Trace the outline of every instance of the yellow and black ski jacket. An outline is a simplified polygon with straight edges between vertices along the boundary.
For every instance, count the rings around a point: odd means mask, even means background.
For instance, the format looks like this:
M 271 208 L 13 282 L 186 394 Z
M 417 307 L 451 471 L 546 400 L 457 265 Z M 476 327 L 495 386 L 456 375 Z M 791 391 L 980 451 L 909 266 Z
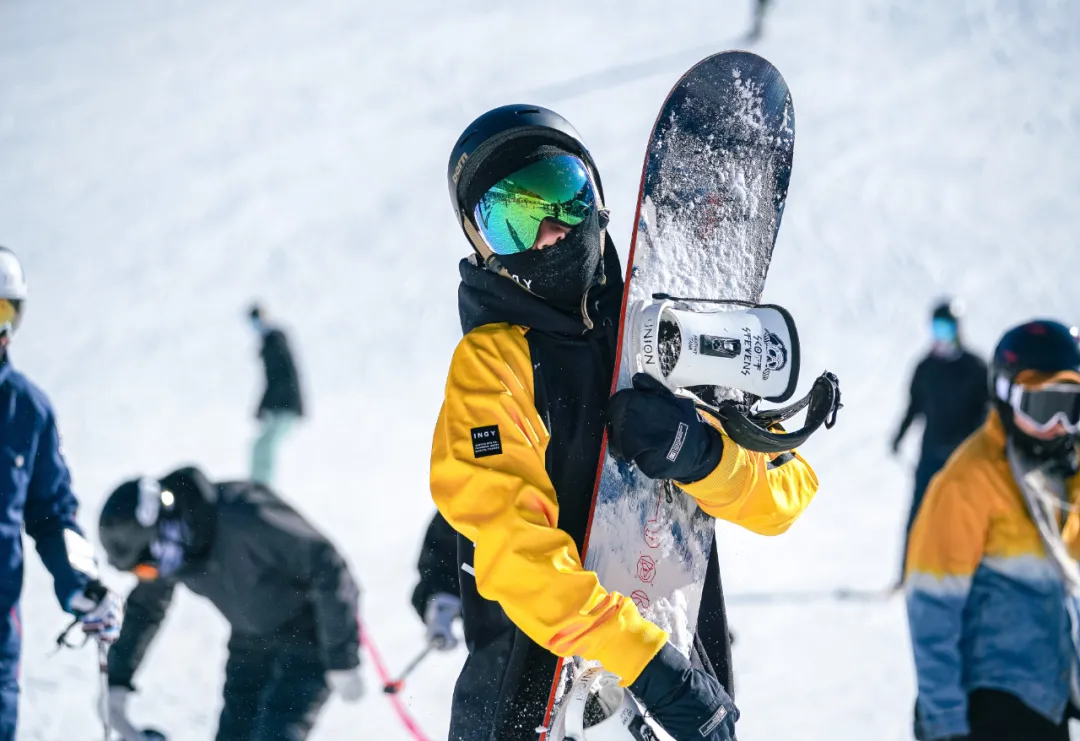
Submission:
M 454 353 L 432 449 L 431 490 L 437 507 L 459 534 L 458 552 L 465 637 L 470 652 L 455 689 L 450 736 L 454 741 L 536 739 L 536 728 L 543 722 L 558 656 L 578 655 L 600 661 L 629 685 L 667 640 L 666 632 L 643 618 L 630 598 L 604 589 L 593 572 L 584 570 L 580 554 L 587 527 L 617 347 L 623 283 L 616 253 L 609 239 L 605 252 L 606 285 L 591 291 L 583 314 L 567 315 L 469 259 L 462 260 L 459 308 L 464 336 Z M 806 506 L 818 486 L 813 472 L 799 456 L 770 457 L 744 451 L 728 439 L 718 469 L 701 481 L 682 488 L 707 512 L 765 534 L 782 533 Z M 715 546 L 711 555 L 691 659 L 732 691 L 730 646 Z

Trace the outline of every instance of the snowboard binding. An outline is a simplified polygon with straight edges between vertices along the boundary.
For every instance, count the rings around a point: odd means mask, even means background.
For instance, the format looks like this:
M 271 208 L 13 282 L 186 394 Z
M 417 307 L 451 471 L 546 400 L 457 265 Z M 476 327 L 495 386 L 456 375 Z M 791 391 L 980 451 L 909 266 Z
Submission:
M 619 685 L 617 677 L 597 666 L 582 670 L 570 687 L 547 737 L 549 741 L 659 741 L 658 737 L 645 719 L 636 701 L 629 692 Z
M 754 411 L 759 401 L 785 402 L 795 393 L 800 369 L 800 343 L 792 315 L 781 307 L 740 301 L 680 298 L 657 292 L 652 300 L 638 301 L 628 309 L 630 326 L 630 356 L 639 372 L 648 373 L 675 392 L 691 395 L 702 409 L 715 415 L 730 438 L 745 449 L 771 454 L 787 452 L 803 444 L 820 427 L 832 428 L 841 405 L 838 377 L 827 371 L 817 378 L 809 394 L 785 408 Z M 802 429 L 786 433 L 780 424 L 805 409 L 807 413 Z M 744 307 L 740 310 L 722 309 L 711 311 L 695 310 L 690 304 L 705 304 Z

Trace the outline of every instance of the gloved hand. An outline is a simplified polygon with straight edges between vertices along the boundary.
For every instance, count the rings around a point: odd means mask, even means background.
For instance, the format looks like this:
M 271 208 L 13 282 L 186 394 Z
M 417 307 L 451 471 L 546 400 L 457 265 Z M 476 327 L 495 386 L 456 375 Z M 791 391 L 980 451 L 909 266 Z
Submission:
M 66 608 L 79 619 L 83 632 L 104 644 L 112 644 L 119 638 L 123 619 L 123 603 L 119 596 L 109 590 L 98 581 L 94 579 L 84 589 L 71 597 Z
M 700 417 L 692 400 L 676 396 L 659 381 L 643 372 L 633 376 L 633 388 L 619 390 L 609 401 L 607 410 L 609 451 L 618 459 L 635 463 L 641 472 L 653 479 L 670 479 L 685 483 L 697 482 L 713 471 L 720 462 L 723 449 L 723 440 L 719 432 Z
M 735 733 L 735 723 L 739 716 L 739 711 L 717 680 L 701 670 L 693 668 L 684 656 L 670 644 L 666 644 L 646 666 L 640 675 L 630 686 L 630 690 L 644 705 L 653 718 L 677 741 L 732 741 Z
M 104 722 L 106 718 L 105 711 L 109 712 L 107 717 L 115 735 L 119 736 L 122 741 L 144 741 L 145 737 L 142 731 L 135 728 L 127 716 L 127 701 L 132 692 L 125 686 L 109 686 L 107 696 L 99 698 L 99 705 L 98 712 Z
M 339 695 L 345 702 L 355 703 L 363 697 L 365 690 L 365 683 L 359 666 L 345 670 L 331 670 L 326 673 L 326 678 L 331 690 Z
M 440 651 L 450 651 L 457 646 L 458 640 L 453 631 L 453 622 L 461 613 L 461 601 L 458 596 L 447 593 L 436 593 L 429 600 L 425 610 L 424 620 L 427 631 L 427 639 L 429 644 Z

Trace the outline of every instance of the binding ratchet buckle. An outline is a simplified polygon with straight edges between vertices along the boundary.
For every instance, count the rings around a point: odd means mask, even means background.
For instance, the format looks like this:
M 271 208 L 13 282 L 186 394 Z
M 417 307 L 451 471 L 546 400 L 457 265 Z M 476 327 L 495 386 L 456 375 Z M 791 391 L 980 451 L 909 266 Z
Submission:
M 748 404 L 731 400 L 723 400 L 715 407 L 699 402 L 698 406 L 716 415 L 725 432 L 736 444 L 748 450 L 765 453 L 783 453 L 800 446 L 822 425 L 829 430 L 835 425 L 837 413 L 842 407 L 838 378 L 833 373 L 826 371 L 816 379 L 810 392 L 796 403 L 780 408 L 748 413 Z M 798 413 L 806 408 L 806 417 L 803 425 L 800 429 L 790 432 L 782 431 L 781 423 Z
M 837 376 L 827 371 L 816 379 L 810 392 L 801 400 L 777 409 L 753 411 L 759 401 L 785 402 L 793 395 L 799 377 L 801 349 L 793 317 L 782 307 L 743 301 L 675 297 L 664 293 L 655 293 L 650 301 L 636 301 L 629 309 L 629 351 L 637 372 L 648 373 L 674 391 L 692 394 L 699 408 L 716 416 L 726 434 L 741 447 L 763 453 L 783 453 L 801 445 L 820 427 L 832 428 L 842 404 Z M 788 433 L 779 425 L 805 409 L 807 414 L 802 428 Z M 720 305 L 739 308 L 723 310 L 694 310 L 693 303 Z M 735 389 L 737 398 L 721 399 L 720 389 Z

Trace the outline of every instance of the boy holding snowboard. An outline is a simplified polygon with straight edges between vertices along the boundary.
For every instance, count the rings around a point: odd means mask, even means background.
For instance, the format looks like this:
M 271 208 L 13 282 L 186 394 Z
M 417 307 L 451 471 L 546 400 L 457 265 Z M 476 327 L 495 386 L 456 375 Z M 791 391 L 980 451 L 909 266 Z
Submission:
M 534 739 L 544 722 L 559 656 L 601 661 L 677 741 L 732 739 L 738 713 L 733 704 L 729 639 L 715 546 L 711 555 L 690 659 L 671 646 L 664 630 L 643 618 L 630 597 L 607 591 L 582 563 L 581 552 L 588 525 L 605 424 L 612 452 L 654 479 L 671 479 L 707 513 L 770 536 L 785 531 L 813 498 L 818 481 L 808 464 L 796 454 L 769 455 L 747 451 L 729 440 L 715 420 L 646 375 L 609 399 L 618 342 L 623 283 L 618 255 L 606 231 L 608 215 L 596 166 L 573 127 L 554 111 L 516 104 L 488 111 L 465 129 L 451 155 L 447 174 L 452 204 L 475 253 L 460 262 L 459 310 L 464 336 L 453 356 L 432 449 L 431 490 L 439 510 L 459 534 L 460 588 L 468 657 L 455 688 L 450 736 L 454 741 Z

